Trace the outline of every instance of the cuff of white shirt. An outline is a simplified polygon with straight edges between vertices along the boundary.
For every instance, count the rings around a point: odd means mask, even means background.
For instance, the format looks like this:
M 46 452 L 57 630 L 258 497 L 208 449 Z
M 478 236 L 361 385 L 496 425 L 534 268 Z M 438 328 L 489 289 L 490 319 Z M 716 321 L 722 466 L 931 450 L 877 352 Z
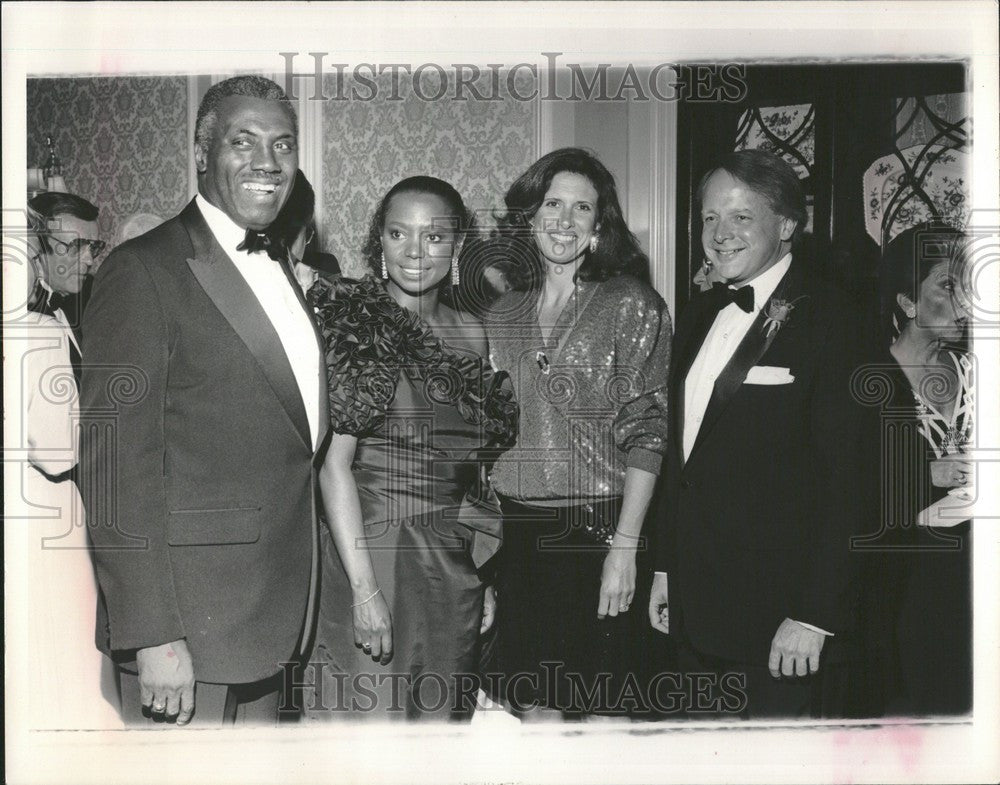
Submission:
M 796 620 L 791 620 L 796 623 L 808 629 L 826 636 L 833 637 L 834 633 L 828 631 L 810 624 Z

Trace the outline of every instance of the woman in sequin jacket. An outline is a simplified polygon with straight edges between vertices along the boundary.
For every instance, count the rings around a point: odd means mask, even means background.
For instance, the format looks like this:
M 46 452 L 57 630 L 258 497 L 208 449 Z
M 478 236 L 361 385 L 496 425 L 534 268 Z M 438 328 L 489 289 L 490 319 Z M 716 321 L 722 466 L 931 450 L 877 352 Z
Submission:
M 648 260 L 624 222 L 612 175 L 592 154 L 570 147 L 546 155 L 528 169 L 507 191 L 499 241 L 507 243 L 516 265 L 515 288 L 493 305 L 485 318 L 492 366 L 510 373 L 521 410 L 516 447 L 498 460 L 491 477 L 504 511 L 504 538 L 498 581 L 498 667 L 508 680 L 501 692 L 512 709 L 526 717 L 625 713 L 643 706 L 623 706 L 619 699 L 624 679 L 638 676 L 645 635 L 643 608 L 631 609 L 646 547 L 641 531 L 666 443 L 666 383 L 670 355 L 671 323 L 663 299 L 646 284 Z M 606 678 L 608 686 L 591 702 L 585 695 Z M 550 711 L 528 711 L 537 705 Z

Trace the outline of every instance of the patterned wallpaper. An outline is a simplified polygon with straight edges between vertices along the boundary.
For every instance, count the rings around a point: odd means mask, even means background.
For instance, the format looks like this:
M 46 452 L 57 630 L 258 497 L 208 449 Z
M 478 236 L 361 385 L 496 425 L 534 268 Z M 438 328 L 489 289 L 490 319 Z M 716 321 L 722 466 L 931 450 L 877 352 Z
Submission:
M 46 157 L 45 136 L 51 134 L 63 167 L 68 190 L 90 200 L 100 208 L 99 225 L 101 238 L 113 246 L 118 241 L 120 225 L 131 215 L 138 212 L 152 213 L 164 220 L 180 211 L 188 197 L 188 160 L 190 144 L 187 123 L 187 81 L 185 77 L 115 78 L 29 79 L 27 85 L 28 166 L 42 166 Z
M 509 98 L 505 78 L 501 78 L 500 101 L 454 100 L 425 101 L 416 96 L 408 79 L 399 79 L 400 101 L 385 100 L 391 93 L 390 73 L 378 78 L 377 100 L 326 101 L 322 109 L 322 185 L 324 214 L 319 217 L 326 249 L 336 254 L 346 270 L 358 271 L 368 222 L 379 197 L 398 180 L 414 174 L 432 174 L 453 183 L 470 209 L 487 212 L 502 206 L 503 193 L 536 157 L 537 103 Z M 190 136 L 187 128 L 187 77 L 134 77 L 120 78 L 29 79 L 27 87 L 28 166 L 41 166 L 46 158 L 45 136 L 52 133 L 69 189 L 99 205 L 101 238 L 115 245 L 124 221 L 136 213 L 150 213 L 165 219 L 178 213 L 187 201 Z M 521 73 L 516 89 L 524 96 L 534 88 L 531 76 Z M 425 73 L 424 94 L 437 92 L 435 72 Z M 477 87 L 483 95 L 492 91 L 486 75 Z M 351 95 L 352 81 L 348 76 L 340 88 L 342 94 Z M 330 75 L 324 92 L 329 96 L 338 93 Z
M 323 231 L 325 248 L 338 256 L 344 269 L 354 274 L 363 269 L 361 251 L 369 221 L 379 199 L 395 182 L 411 175 L 428 174 L 449 181 L 461 193 L 470 210 L 491 210 L 502 206 L 505 190 L 535 159 L 536 103 L 513 100 L 502 89 L 503 101 L 452 100 L 426 101 L 416 96 L 408 79 L 399 79 L 400 101 L 381 100 L 392 92 L 389 72 L 377 78 L 379 100 L 368 102 L 356 100 L 328 101 L 323 105 Z M 437 74 L 425 72 L 424 95 L 437 93 Z M 324 89 L 327 96 L 338 94 L 331 74 Z M 351 95 L 352 80 L 345 77 L 340 95 Z M 527 81 L 515 87 L 521 95 L 528 94 L 533 85 Z M 490 94 L 486 76 L 478 87 L 481 94 Z

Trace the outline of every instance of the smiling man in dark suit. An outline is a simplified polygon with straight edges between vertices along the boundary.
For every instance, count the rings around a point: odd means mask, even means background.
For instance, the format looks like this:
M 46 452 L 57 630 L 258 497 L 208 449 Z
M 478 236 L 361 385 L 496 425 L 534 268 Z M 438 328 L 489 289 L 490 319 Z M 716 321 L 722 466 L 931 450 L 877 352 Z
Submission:
M 695 297 L 678 322 L 672 371 L 673 441 L 666 460 L 658 537 L 658 564 L 648 610 L 653 628 L 677 634 L 682 671 L 739 675 L 745 679 L 745 717 L 808 715 L 832 640 L 850 636 L 856 584 L 850 538 L 870 524 L 866 493 L 873 465 L 860 459 L 873 431 L 870 412 L 851 394 L 851 377 L 868 357 L 864 318 L 844 294 L 823 282 L 792 254 L 792 244 L 807 222 L 805 198 L 794 170 L 779 158 L 764 151 L 740 151 L 727 156 L 703 178 L 699 190 L 705 255 L 720 283 Z
M 291 191 L 298 163 L 296 114 L 281 89 L 270 80 L 243 75 L 210 87 L 198 111 L 194 148 L 199 193 L 180 215 L 119 247 L 100 268 L 84 322 L 83 429 L 84 493 L 103 598 L 98 621 L 98 645 L 120 661 L 124 719 L 131 725 L 173 719 L 178 723 L 274 722 L 277 714 L 280 663 L 293 659 L 305 645 L 315 587 L 314 461 L 327 432 L 326 377 L 319 334 L 289 268 L 283 243 L 266 233 Z

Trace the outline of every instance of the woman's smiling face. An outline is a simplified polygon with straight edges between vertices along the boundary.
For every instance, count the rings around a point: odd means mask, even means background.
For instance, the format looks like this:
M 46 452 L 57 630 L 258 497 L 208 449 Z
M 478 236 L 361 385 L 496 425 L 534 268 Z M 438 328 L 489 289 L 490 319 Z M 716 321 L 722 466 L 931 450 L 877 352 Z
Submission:
M 543 258 L 550 263 L 561 265 L 576 262 L 582 258 L 598 228 L 598 192 L 589 179 L 583 175 L 571 172 L 559 172 L 554 176 L 538 210 L 532 220 L 535 240 Z
M 407 294 L 418 295 L 436 287 L 449 274 L 457 240 L 458 219 L 444 200 L 436 195 L 416 192 L 400 192 L 391 197 L 385 216 L 381 239 L 387 272 L 391 283 Z

